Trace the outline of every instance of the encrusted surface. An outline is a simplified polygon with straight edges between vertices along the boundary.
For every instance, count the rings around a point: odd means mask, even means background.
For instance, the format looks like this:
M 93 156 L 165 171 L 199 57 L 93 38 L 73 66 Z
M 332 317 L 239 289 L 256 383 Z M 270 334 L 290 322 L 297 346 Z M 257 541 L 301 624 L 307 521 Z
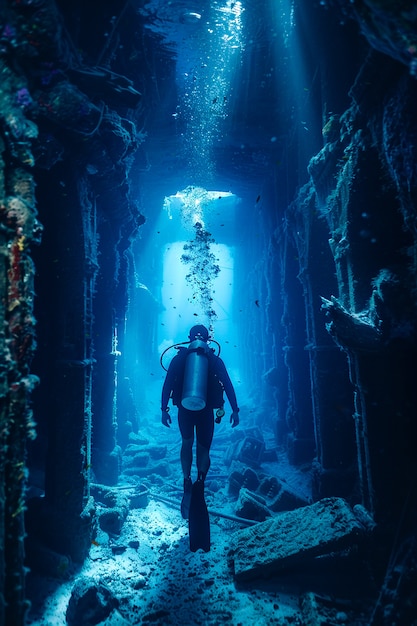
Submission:
M 317 556 L 341 549 L 362 535 L 363 529 L 348 504 L 342 498 L 326 498 L 314 504 L 282 514 L 257 525 L 245 529 L 236 533 L 236 545 L 234 552 L 235 577 L 240 581 L 270 574 L 306 556 Z

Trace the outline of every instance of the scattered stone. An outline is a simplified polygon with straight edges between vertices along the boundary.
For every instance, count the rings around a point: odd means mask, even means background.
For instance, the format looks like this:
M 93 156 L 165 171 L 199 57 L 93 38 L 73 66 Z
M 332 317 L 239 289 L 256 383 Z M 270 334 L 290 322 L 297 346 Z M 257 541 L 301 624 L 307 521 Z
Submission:
M 122 554 L 126 551 L 127 547 L 124 545 L 117 545 L 117 544 L 111 546 L 111 550 L 113 554 L 114 555 L 118 555 Z
M 119 509 L 108 509 L 110 510 L 105 510 L 100 513 L 98 518 L 100 528 L 105 532 L 112 535 L 119 535 L 121 531 L 124 521 L 124 517 Z
M 231 445 L 227 451 L 225 458 L 225 463 L 230 464 L 232 460 L 236 459 L 252 467 L 258 467 L 262 461 L 265 448 L 265 444 L 262 440 L 252 436 L 248 436 L 235 442 Z
M 164 462 L 156 465 L 151 465 L 143 468 L 141 467 L 124 467 L 123 473 L 127 476 L 136 476 L 142 478 L 148 478 L 152 483 L 152 476 L 169 477 L 171 474 L 171 468 L 169 463 Z
M 229 484 L 228 489 L 229 494 L 237 497 L 242 486 L 254 490 L 258 488 L 260 482 L 256 473 L 253 469 L 249 468 L 246 464 L 240 461 L 234 460 L 230 465 L 230 472 L 228 480 Z
M 147 467 L 150 461 L 150 455 L 146 452 L 141 452 L 136 454 L 124 457 L 123 462 L 123 468 L 143 468 Z
M 97 484 L 91 484 L 91 494 L 96 502 L 108 507 L 113 507 L 117 505 L 118 499 L 118 492 L 114 489 L 105 485 Z
M 146 582 L 147 582 L 145 577 L 139 575 L 137 578 L 132 581 L 132 588 L 136 590 L 142 589 L 146 586 Z
M 134 494 L 130 498 L 130 508 L 135 509 L 146 508 L 149 502 L 149 491 L 146 486 L 142 485 L 138 485 L 137 489 Z
M 302 498 L 286 484 L 281 482 L 280 485 L 280 490 L 277 496 L 274 501 L 269 504 L 269 508 L 274 512 L 289 511 L 305 506 L 309 504 L 307 500 Z
M 114 610 L 106 620 L 102 624 L 102 626 L 131 626 L 131 622 L 126 620 L 120 613 L 119 611 L 115 610 Z
M 243 475 L 243 482 L 242 486 L 252 491 L 256 491 L 260 485 L 260 481 L 257 474 L 254 470 L 250 468 L 246 468 Z
M 236 516 L 257 521 L 263 521 L 271 516 L 271 512 L 266 505 L 265 500 L 259 496 L 250 492 L 246 489 L 242 487 L 240 490 L 239 497 L 235 508 Z
M 281 489 L 281 486 L 277 478 L 273 476 L 265 476 L 262 480 L 259 486 L 258 491 L 264 496 L 269 498 L 273 498 L 277 496 Z
M 148 445 L 150 443 L 149 440 L 135 432 L 129 432 L 128 438 L 131 443 L 134 444 L 142 446 Z
M 142 621 L 144 623 L 148 623 L 148 622 L 152 623 L 163 624 L 168 618 L 170 614 L 170 612 L 166 610 L 161 609 L 159 610 L 148 613 L 147 614 L 143 616 Z
M 114 609 L 118 608 L 119 602 L 108 587 L 102 583 L 86 578 L 79 578 L 74 585 L 66 612 L 66 619 L 69 626 L 78 626 L 81 624 L 84 626 L 93 626 L 107 618 Z
M 353 507 L 353 511 L 358 519 L 367 531 L 372 532 L 376 528 L 376 524 L 369 512 L 362 505 L 358 504 Z
M 125 456 L 135 456 L 141 454 L 146 454 L 154 460 L 160 460 L 166 457 L 167 453 L 167 446 L 153 445 L 152 444 L 146 445 L 141 445 L 129 444 L 125 450 L 124 453 Z
M 213 493 L 217 493 L 221 488 L 219 481 L 215 480 L 216 479 L 210 481 L 206 479 L 206 490 L 208 490 L 212 492 Z

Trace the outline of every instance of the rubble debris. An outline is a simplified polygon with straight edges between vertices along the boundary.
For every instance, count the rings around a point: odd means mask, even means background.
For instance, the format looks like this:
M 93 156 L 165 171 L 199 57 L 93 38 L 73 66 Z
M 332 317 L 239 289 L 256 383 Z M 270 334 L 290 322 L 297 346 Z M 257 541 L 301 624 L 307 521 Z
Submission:
M 245 488 L 241 488 L 239 494 L 238 500 L 236 504 L 235 511 L 237 516 L 262 522 L 272 515 L 271 511 L 266 507 L 266 502 L 263 498 L 252 493 Z
M 279 493 L 281 488 L 280 484 L 278 480 L 275 476 L 265 476 L 262 480 L 259 486 L 259 492 L 266 497 L 275 498 Z
M 225 462 L 230 464 L 233 459 L 236 459 L 245 463 L 253 467 L 258 467 L 262 460 L 265 447 L 264 442 L 254 437 L 245 437 L 245 438 L 237 441 L 232 444 L 227 452 Z
M 309 502 L 301 495 L 294 490 L 284 481 L 279 480 L 276 476 L 260 475 L 259 477 L 256 472 L 239 461 L 233 461 L 229 477 L 228 494 L 239 499 L 241 491 L 251 492 L 251 496 L 259 501 L 260 498 L 270 512 L 280 512 L 293 510 L 297 508 L 306 506 Z M 258 516 L 252 518 L 250 514 L 245 514 L 242 516 L 261 521 Z M 236 513 L 239 515 L 238 511 L 242 503 L 237 505 Z M 247 497 L 244 498 L 247 506 Z
M 138 484 L 135 491 L 130 497 L 130 509 L 139 508 L 146 508 L 148 504 L 149 500 L 149 489 L 144 484 Z
M 230 495 L 237 497 L 242 486 L 252 491 L 256 491 L 260 485 L 260 481 L 255 471 L 238 461 L 233 461 L 230 467 L 231 472 L 229 475 L 228 484 L 228 491 Z
M 237 532 L 235 536 L 235 546 L 232 551 L 235 578 L 240 581 L 267 576 L 280 571 L 290 565 L 309 557 L 314 557 L 339 551 L 359 541 L 365 530 L 346 501 L 341 498 L 326 498 L 313 504 L 294 511 L 283 513 L 254 526 Z
M 279 481 L 280 488 L 279 492 L 272 502 L 268 503 L 268 506 L 271 511 L 276 512 L 290 511 L 307 505 L 309 502 L 294 491 L 287 485 L 283 482 Z
M 300 599 L 300 604 L 303 626 L 328 626 L 331 624 L 345 624 L 352 623 L 347 611 L 343 609 L 350 607 L 342 606 L 343 610 L 335 606 L 336 601 L 332 598 L 327 598 L 316 594 L 312 592 L 306 592 Z
M 111 509 L 100 512 L 98 516 L 99 522 L 100 527 L 103 531 L 112 536 L 120 534 L 125 518 L 122 514 L 120 510 L 115 508 L 116 509 Z
M 224 461 L 226 465 L 230 465 L 235 460 L 240 461 L 253 468 L 257 468 L 264 459 L 265 449 L 265 443 L 262 433 L 259 428 L 255 427 L 256 428 L 246 429 L 243 433 L 239 433 L 238 437 L 228 448 L 225 455 Z
M 66 619 L 69 626 L 76 626 L 81 623 L 85 626 L 97 624 L 102 621 L 110 615 L 112 611 L 118 607 L 119 602 L 108 587 L 100 582 L 96 582 L 90 579 L 81 577 L 76 582 L 73 588 L 66 612 Z
M 128 456 L 134 456 L 138 454 L 148 454 L 150 458 L 156 460 L 160 460 L 166 457 L 167 451 L 167 447 L 165 446 L 148 444 L 142 445 L 129 444 L 123 453 Z

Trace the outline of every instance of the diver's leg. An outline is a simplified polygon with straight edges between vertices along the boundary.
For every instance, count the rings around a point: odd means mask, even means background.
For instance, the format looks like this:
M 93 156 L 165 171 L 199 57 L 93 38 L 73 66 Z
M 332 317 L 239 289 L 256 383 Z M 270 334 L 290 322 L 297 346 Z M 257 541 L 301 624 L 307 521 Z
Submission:
M 191 469 L 193 457 L 193 450 L 192 452 L 193 444 L 193 438 L 185 439 L 183 437 L 180 455 L 182 469 L 184 478 L 189 478 L 191 474 Z
M 214 431 L 214 419 L 213 410 L 206 409 L 198 412 L 200 414 L 196 418 L 197 458 L 198 480 L 193 484 L 190 503 L 189 514 L 189 531 L 190 547 L 191 551 L 195 552 L 200 548 L 207 552 L 210 550 L 210 526 L 209 515 L 204 495 L 205 483 L 205 478 L 210 466 L 210 457 L 209 453 Z
M 189 518 L 189 510 L 191 497 L 192 483 L 191 477 L 192 455 L 193 438 L 184 440 L 183 438 L 181 450 L 181 464 L 184 477 L 183 486 L 183 495 L 181 503 L 181 514 L 184 520 Z
M 194 430 L 194 426 L 187 411 L 181 408 L 178 413 L 178 422 L 182 438 L 182 442 L 180 456 L 181 463 L 184 479 L 184 492 L 181 504 L 181 514 L 184 519 L 188 519 L 192 485 L 191 475 L 191 471 L 193 456 Z
M 210 466 L 211 460 L 210 462 L 209 450 L 204 446 L 197 442 L 197 463 L 198 479 L 204 480 L 206 476 Z
M 213 410 L 205 410 L 205 413 L 199 421 L 196 427 L 197 446 L 196 459 L 198 474 L 198 479 L 204 480 L 210 467 L 210 457 L 209 453 L 213 437 L 214 429 L 214 419 Z
M 180 456 L 181 464 L 184 478 L 190 477 L 193 458 L 194 429 L 194 425 L 190 416 L 190 412 L 180 407 L 178 413 L 178 422 L 182 440 Z

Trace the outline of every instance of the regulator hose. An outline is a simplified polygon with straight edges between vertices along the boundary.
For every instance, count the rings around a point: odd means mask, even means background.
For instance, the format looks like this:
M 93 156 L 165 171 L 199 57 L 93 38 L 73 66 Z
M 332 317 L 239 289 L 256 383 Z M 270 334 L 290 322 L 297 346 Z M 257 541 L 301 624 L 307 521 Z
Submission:
M 179 349 L 179 347 L 183 345 L 189 344 L 191 343 L 190 339 L 189 341 L 186 341 L 174 344 L 165 349 L 162 353 L 160 357 L 160 364 L 162 368 L 166 371 L 168 371 L 166 367 L 163 364 L 163 358 L 166 352 L 170 351 L 169 350 L 174 348 Z M 221 349 L 220 345 L 217 341 L 213 339 L 209 339 L 208 344 L 212 343 L 216 344 L 218 348 L 218 352 L 216 356 L 220 356 Z

